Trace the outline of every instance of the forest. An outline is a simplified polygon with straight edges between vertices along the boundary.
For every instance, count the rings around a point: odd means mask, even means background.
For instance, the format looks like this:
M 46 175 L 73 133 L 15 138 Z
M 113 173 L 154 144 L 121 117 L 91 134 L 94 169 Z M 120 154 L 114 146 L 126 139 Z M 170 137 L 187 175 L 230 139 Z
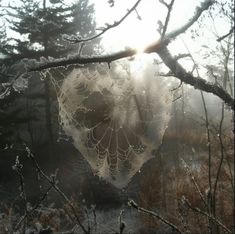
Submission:
M 234 1 L 230 0 L 99 0 L 0 0 L 0 234 L 188 234 L 235 234 L 234 138 Z

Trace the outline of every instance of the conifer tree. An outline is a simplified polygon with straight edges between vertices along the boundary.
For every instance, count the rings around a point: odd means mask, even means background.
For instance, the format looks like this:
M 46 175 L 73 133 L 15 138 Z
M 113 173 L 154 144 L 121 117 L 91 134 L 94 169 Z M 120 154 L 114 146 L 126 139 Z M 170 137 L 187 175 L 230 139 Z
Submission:
M 12 62 L 18 61 L 19 59 L 26 58 L 30 59 L 30 58 L 51 57 L 57 57 L 64 56 L 76 48 L 64 40 L 62 35 L 75 35 L 88 36 L 94 33 L 95 25 L 92 16 L 94 10 L 92 5 L 89 5 L 87 0 L 81 0 L 76 3 L 69 5 L 65 4 L 64 0 L 20 0 L 20 6 L 16 7 L 10 6 L 10 10 L 8 10 L 10 29 L 20 37 L 15 37 L 10 39 L 11 43 L 9 43 L 8 47 L 1 51 L 3 54 L 8 55 Z
M 78 0 L 75 3 L 67 5 L 64 0 L 20 0 L 18 6 L 13 6 L 9 3 L 7 20 L 11 30 L 14 32 L 14 37 L 9 38 L 4 46 L 0 48 L 0 52 L 5 56 L 2 62 L 7 65 L 10 65 L 20 61 L 24 58 L 31 59 L 39 59 L 42 57 L 61 57 L 78 51 L 78 45 L 73 45 L 64 39 L 64 35 L 71 36 L 71 35 L 80 36 L 90 36 L 94 33 L 95 25 L 93 18 L 94 9 L 92 5 L 89 5 L 88 0 Z M 45 126 L 48 137 L 52 143 L 54 140 L 52 122 L 52 104 L 51 89 L 49 79 L 46 78 L 43 82 L 44 98 L 45 119 L 43 120 L 46 124 Z M 89 45 L 84 48 L 83 52 L 88 53 L 92 45 Z M 29 82 L 30 87 L 35 86 L 33 79 Z

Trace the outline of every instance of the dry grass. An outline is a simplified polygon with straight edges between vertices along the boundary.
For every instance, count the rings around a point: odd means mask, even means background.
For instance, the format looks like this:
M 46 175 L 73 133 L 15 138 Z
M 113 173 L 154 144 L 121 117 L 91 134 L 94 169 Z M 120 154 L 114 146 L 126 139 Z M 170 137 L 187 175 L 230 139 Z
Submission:
M 168 220 L 177 225 L 182 230 L 187 230 L 193 233 L 208 233 L 208 218 L 191 210 L 184 205 L 181 200 L 183 196 L 189 201 L 192 206 L 207 212 L 207 208 L 203 200 L 207 203 L 208 182 L 208 157 L 206 143 L 206 135 L 203 133 L 199 133 L 197 129 L 191 131 L 186 130 L 179 134 L 168 131 L 165 137 L 165 141 L 176 141 L 178 144 L 178 152 L 172 157 L 178 157 L 179 161 L 172 166 L 169 166 L 169 160 L 173 160 L 168 156 L 169 152 L 162 152 L 160 159 L 153 161 L 150 167 L 141 177 L 141 188 L 139 194 L 139 204 L 143 207 L 160 213 Z M 232 230 L 233 222 L 233 198 L 234 192 L 233 187 L 234 183 L 233 179 L 234 175 L 234 163 L 233 152 L 234 152 L 231 135 L 227 134 L 224 138 L 224 151 L 226 156 L 223 162 L 218 184 L 216 196 L 216 217 L 226 226 Z M 219 164 L 221 159 L 220 148 L 217 137 L 212 137 L 212 161 L 211 165 L 212 173 L 212 184 L 214 185 Z M 146 227 L 157 228 L 163 226 L 158 220 L 146 215 L 142 215 L 142 221 Z M 191 161 L 189 155 L 192 154 L 192 146 L 195 150 L 192 155 L 197 158 L 196 165 Z M 188 169 L 181 163 L 180 158 L 184 158 L 188 165 Z M 198 189 L 201 192 L 202 198 L 201 197 Z

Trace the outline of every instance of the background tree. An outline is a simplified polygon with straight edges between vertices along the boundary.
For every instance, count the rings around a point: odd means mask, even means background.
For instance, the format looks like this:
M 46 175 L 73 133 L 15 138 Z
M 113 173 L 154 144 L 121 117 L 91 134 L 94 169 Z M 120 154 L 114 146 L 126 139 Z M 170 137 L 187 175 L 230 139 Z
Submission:
M 77 45 L 73 45 L 66 40 L 65 37 L 78 36 L 88 36 L 94 33 L 95 25 L 92 14 L 94 10 L 92 5 L 89 5 L 87 0 L 82 0 L 67 6 L 63 0 L 52 1 L 46 0 L 41 1 L 29 0 L 31 1 L 21 0 L 18 6 L 11 6 L 10 2 L 5 9 L 6 11 L 5 16 L 8 22 L 12 36 L 5 42 L 0 51 L 3 55 L 1 62 L 8 66 L 18 62 L 25 58 L 30 59 L 41 59 L 49 57 L 58 57 L 65 56 L 69 53 L 77 53 L 80 47 Z M 33 76 L 29 83 L 30 89 L 34 91 L 30 91 L 26 96 L 26 110 L 35 112 L 35 107 L 30 108 L 30 105 L 38 103 L 37 101 L 42 102 L 38 99 L 44 98 L 45 116 L 41 117 L 41 121 L 45 121 L 45 128 L 48 133 L 48 136 L 51 142 L 54 142 L 56 137 L 54 136 L 53 127 L 53 118 L 56 119 L 52 112 L 54 107 L 50 104 L 53 102 L 55 103 L 53 91 L 50 87 L 49 79 L 46 77 L 43 82 L 43 88 L 38 83 L 38 78 L 34 79 Z M 83 48 L 83 53 L 89 53 L 94 44 L 94 43 L 91 44 Z M 33 127 L 28 127 L 31 141 L 32 143 L 33 135 Z M 36 91 L 35 90 L 37 86 L 37 95 L 31 93 Z M 44 96 L 38 92 L 42 92 L 42 88 L 44 91 Z
M 94 21 L 92 18 L 92 14 L 94 10 L 92 5 L 88 5 L 88 0 L 82 0 L 67 6 L 63 0 L 53 1 L 45 0 L 41 1 L 29 0 L 31 1 L 21 0 L 18 7 L 8 5 L 7 16 L 8 14 L 7 20 L 10 26 L 9 28 L 18 35 L 21 37 L 16 38 L 16 36 L 8 38 L 12 46 L 2 51 L 3 54 L 7 55 L 11 59 L 16 61 L 23 58 L 34 58 L 39 59 L 41 56 L 46 57 L 50 56 L 53 57 L 59 57 L 64 56 L 76 48 L 68 45 L 62 35 L 72 36 L 71 35 L 89 36 L 94 32 L 95 26 Z

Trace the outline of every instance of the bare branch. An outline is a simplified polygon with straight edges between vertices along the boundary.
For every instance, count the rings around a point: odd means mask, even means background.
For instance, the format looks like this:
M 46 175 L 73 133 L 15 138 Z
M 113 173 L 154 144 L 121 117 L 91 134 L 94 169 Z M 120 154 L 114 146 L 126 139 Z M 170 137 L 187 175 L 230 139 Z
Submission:
M 180 54 L 174 57 L 175 60 L 177 60 L 188 57 L 191 57 L 191 55 L 187 53 L 183 53 L 185 54 Z
M 223 40 L 233 33 L 234 33 L 234 28 L 231 28 L 229 32 L 226 34 L 222 36 L 217 39 L 217 42 L 219 42 Z
M 67 38 L 65 39 L 73 43 L 77 43 L 90 41 L 95 39 L 99 37 L 105 33 L 107 31 L 118 26 L 129 16 L 131 12 L 136 11 L 137 15 L 138 16 L 139 16 L 136 10 L 136 8 L 141 1 L 142 0 L 138 0 L 131 8 L 131 9 L 127 11 L 127 12 L 120 20 L 116 21 L 112 24 L 106 24 L 106 27 L 101 30 L 101 32 L 91 37 L 87 38 L 80 38 L 76 37 L 72 38 Z
M 234 110 L 234 100 L 230 94 L 225 90 L 219 86 L 215 84 L 212 84 L 203 79 L 199 77 L 195 77 L 190 73 L 186 72 L 186 70 L 175 60 L 166 47 L 161 47 L 157 52 L 158 54 L 166 65 L 171 70 L 175 77 L 179 79 L 183 82 L 190 85 L 194 86 L 197 89 L 208 92 L 208 93 L 212 93 L 217 96 L 221 98 L 227 105 L 231 107 L 232 110 Z
M 182 232 L 179 228 L 164 218 L 160 215 L 155 212 L 151 211 L 141 207 L 135 202 L 133 200 L 129 200 L 128 203 L 128 205 L 136 209 L 137 209 L 137 210 L 150 215 L 158 219 L 162 222 L 168 225 L 169 226 L 178 233 L 180 233 L 181 234 Z
M 198 20 L 202 13 L 210 7 L 215 1 L 216 0 L 206 0 L 200 4 L 202 5 L 201 6 L 196 8 L 196 11 L 191 19 L 185 24 L 179 28 L 167 34 L 166 33 L 166 38 L 171 39 L 173 39 L 183 33 L 189 28 Z
M 165 21 L 162 31 L 161 39 L 162 37 L 163 39 L 167 30 L 168 25 L 170 18 L 170 16 L 173 6 L 175 0 L 171 0 L 170 4 L 165 3 L 165 1 L 161 0 L 160 2 L 164 4 L 168 9 L 168 11 Z
M 200 188 L 197 182 L 196 181 L 194 176 L 191 170 L 190 169 L 189 165 L 187 164 L 183 158 L 181 158 L 181 161 L 183 165 L 186 170 L 187 173 L 190 177 L 196 190 L 198 193 L 205 206 L 207 207 L 207 204 L 204 198 Z
M 34 165 L 37 170 L 48 182 L 63 198 L 68 204 L 73 212 L 74 215 L 78 224 L 81 228 L 85 234 L 89 234 L 88 230 L 84 227 L 79 218 L 75 209 L 75 208 L 72 203 L 69 199 L 64 193 L 57 185 L 55 179 L 55 177 L 49 178 L 40 167 L 38 163 L 30 149 L 26 146 L 25 147 L 26 151 L 28 156 L 32 161 Z
M 129 49 L 122 51 L 108 55 L 101 55 L 89 57 L 81 56 L 79 54 L 71 56 L 69 56 L 66 58 L 55 59 L 51 61 L 43 62 L 37 62 L 34 67 L 30 68 L 29 67 L 29 71 L 41 71 L 45 69 L 71 65 L 76 64 L 81 64 L 100 63 L 110 63 L 116 60 L 117 60 L 135 55 L 138 52 L 134 49 Z
M 169 9 L 169 4 L 167 3 L 163 0 L 160 0 L 158 1 L 164 5 Z
M 184 197 L 182 199 L 183 203 L 193 211 L 207 217 L 208 218 L 212 220 L 225 230 L 227 233 L 231 233 L 232 234 L 232 231 L 227 228 L 221 221 L 205 212 L 200 209 L 196 207 L 193 207 L 188 200 Z
M 184 32 L 194 23 L 195 23 L 202 13 L 210 7 L 214 2 L 214 0 L 205 0 L 196 10 L 194 15 L 189 22 L 180 28 L 166 35 L 164 39 L 156 42 L 148 46 L 144 51 L 144 53 L 158 53 L 158 54 L 174 75 L 178 79 L 185 83 L 193 86 L 197 89 L 211 93 L 219 97 L 229 106 L 234 110 L 234 100 L 231 95 L 225 91 L 222 87 L 217 86 L 216 84 L 212 84 L 203 79 L 199 77 L 195 77 L 191 74 L 186 72 L 186 70 L 177 62 L 175 58 L 171 55 L 166 46 L 170 41 L 172 39 Z M 67 57 L 67 58 L 56 59 L 52 61 L 41 62 L 37 62 L 34 67 L 29 68 L 29 71 L 39 71 L 50 68 L 61 66 L 66 66 L 74 64 L 104 63 L 108 63 L 109 64 L 113 61 L 132 56 L 136 54 L 138 50 L 132 49 L 126 49 L 126 50 L 115 53 L 108 55 L 103 55 L 87 57 L 81 56 L 79 54 Z M 138 1 L 136 4 L 140 2 Z
M 28 215 L 37 209 L 38 209 L 41 204 L 46 198 L 48 195 L 50 191 L 53 187 L 51 184 L 46 191 L 42 196 L 35 206 L 24 215 L 16 225 L 15 228 L 15 230 L 19 230 L 18 229 L 23 221 L 27 218 Z
M 174 75 L 178 79 L 185 83 L 195 87 L 197 89 L 211 93 L 219 97 L 229 106 L 234 110 L 234 100 L 230 94 L 221 87 L 215 84 L 212 84 L 203 79 L 199 77 L 195 77 L 190 73 L 186 72 L 186 71 L 176 60 L 170 53 L 166 46 L 164 44 L 168 44 L 168 41 L 164 40 L 153 44 L 146 48 L 144 52 L 146 53 L 150 53 L 154 52 L 158 53 L 158 54 Z M 30 71 L 40 71 L 49 68 L 72 65 L 73 64 L 78 64 L 101 63 L 106 63 L 110 64 L 113 61 L 132 56 L 136 54 L 136 49 L 129 49 L 108 55 L 105 55 L 89 57 L 81 57 L 77 55 L 71 56 L 67 58 L 57 59 L 52 61 L 44 62 L 38 62 L 36 66 L 28 70 Z

